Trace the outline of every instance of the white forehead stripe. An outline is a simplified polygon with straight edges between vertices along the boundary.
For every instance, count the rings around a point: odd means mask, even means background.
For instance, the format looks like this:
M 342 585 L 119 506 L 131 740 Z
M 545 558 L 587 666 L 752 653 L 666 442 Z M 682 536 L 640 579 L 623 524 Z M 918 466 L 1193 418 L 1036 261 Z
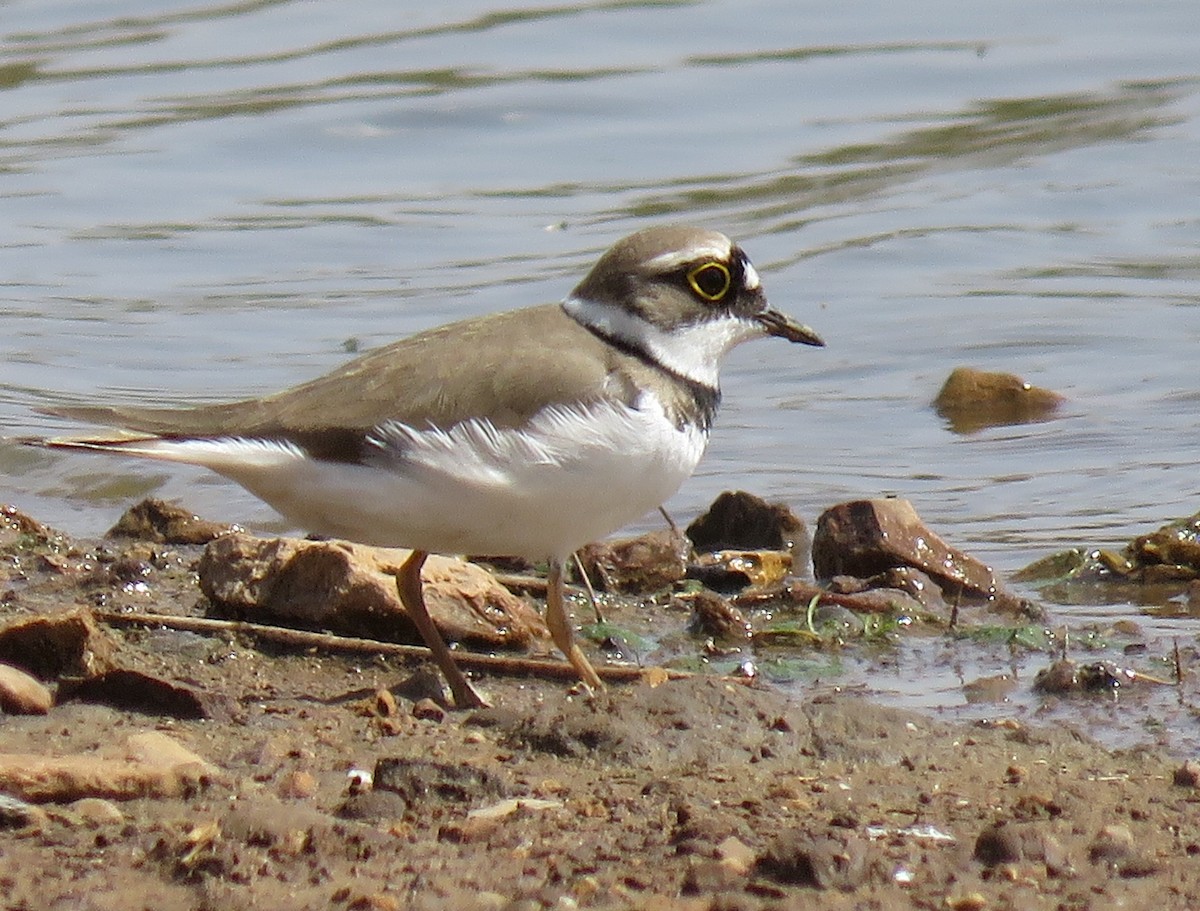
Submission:
M 647 261 L 647 266 L 653 270 L 660 271 L 668 271 L 706 257 L 727 262 L 732 253 L 730 241 L 726 238 L 712 238 L 711 240 L 694 244 L 680 250 L 671 251 L 652 258 Z
M 743 276 L 744 286 L 747 291 L 753 291 L 758 289 L 761 285 L 759 277 L 756 271 L 749 260 L 743 260 Z

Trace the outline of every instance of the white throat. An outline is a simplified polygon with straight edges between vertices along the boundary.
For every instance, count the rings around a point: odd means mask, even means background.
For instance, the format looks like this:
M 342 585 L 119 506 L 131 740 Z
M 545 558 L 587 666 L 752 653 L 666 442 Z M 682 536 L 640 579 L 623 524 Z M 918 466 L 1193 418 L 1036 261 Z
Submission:
M 754 322 L 732 316 L 727 316 L 664 330 L 634 315 L 623 307 L 568 295 L 563 304 L 565 311 L 580 323 L 606 336 L 645 352 L 651 358 L 670 372 L 712 389 L 718 389 L 720 361 L 728 351 L 740 343 L 765 334 L 763 328 Z

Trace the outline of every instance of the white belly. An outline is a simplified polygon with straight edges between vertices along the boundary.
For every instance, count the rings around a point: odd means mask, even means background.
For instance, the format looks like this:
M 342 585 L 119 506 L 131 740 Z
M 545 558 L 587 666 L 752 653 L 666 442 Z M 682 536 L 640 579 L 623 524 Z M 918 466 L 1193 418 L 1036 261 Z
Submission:
M 200 463 L 233 479 L 301 527 L 314 532 L 377 545 L 411 547 L 434 552 L 507 555 L 538 559 L 566 556 L 583 545 L 611 533 L 667 500 L 692 473 L 708 440 L 699 428 L 678 429 L 648 395 L 638 410 L 619 405 L 548 409 L 522 431 L 498 430 L 487 422 L 468 422 L 448 432 L 391 425 L 378 434 L 379 458 L 368 466 L 313 461 L 294 448 L 239 440 L 158 443 L 180 448 L 170 456 L 160 450 L 159 457 Z

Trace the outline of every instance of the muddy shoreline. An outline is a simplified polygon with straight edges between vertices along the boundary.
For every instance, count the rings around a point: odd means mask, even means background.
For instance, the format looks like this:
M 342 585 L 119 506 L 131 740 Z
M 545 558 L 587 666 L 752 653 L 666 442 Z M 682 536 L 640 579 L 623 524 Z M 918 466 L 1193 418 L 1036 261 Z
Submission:
M 0 715 L 0 751 L 26 763 L 63 758 L 102 770 L 129 757 L 132 743 L 152 732 L 193 760 L 177 793 L 82 794 L 43 799 L 13 793 L 0 807 L 0 906 L 13 909 L 396 908 L 1079 908 L 1200 906 L 1200 770 L 1165 749 L 1107 750 L 1071 728 L 1003 717 L 967 725 L 882 707 L 822 684 L 795 699 L 767 685 L 710 676 L 620 684 L 592 697 L 561 681 L 485 675 L 480 683 L 495 707 L 471 712 L 444 710 L 424 662 L 403 656 L 351 655 L 263 642 L 247 636 L 98 623 L 122 670 L 199 695 L 201 717 L 103 698 L 60 698 L 45 715 Z M 158 548 L 149 585 L 128 569 L 149 556 L 141 542 L 66 542 L 39 552 L 7 540 L 0 624 L 66 610 L 156 612 L 196 617 L 206 612 L 194 575 L 199 545 Z

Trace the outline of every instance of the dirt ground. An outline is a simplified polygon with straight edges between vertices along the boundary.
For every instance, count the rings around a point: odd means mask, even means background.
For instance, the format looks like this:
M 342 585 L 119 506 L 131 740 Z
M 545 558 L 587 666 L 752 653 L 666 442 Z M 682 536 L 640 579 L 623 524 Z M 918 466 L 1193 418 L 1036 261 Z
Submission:
M 265 645 L 250 638 L 101 624 L 116 645 L 119 665 L 204 695 L 207 718 L 63 698 L 45 715 L 0 715 L 0 752 L 35 756 L 110 755 L 138 731 L 162 732 L 214 766 L 180 796 L 42 803 L 24 811 L 0 808 L 0 907 L 22 911 L 176 909 L 710 909 L 809 908 L 1067 909 L 1200 908 L 1200 791 L 1180 758 L 1145 749 L 1113 754 L 1063 726 L 1043 730 L 999 717 L 984 725 L 953 726 L 820 688 L 798 701 L 761 686 L 710 677 L 624 685 L 592 697 L 555 682 L 487 676 L 480 685 L 495 707 L 471 712 L 442 711 L 428 699 L 429 677 L 419 663 Z M 191 572 L 197 551 L 182 547 L 161 555 L 151 585 L 128 584 L 118 546 L 104 542 L 104 578 L 71 568 L 92 545 L 24 558 L 8 549 L 0 573 L 0 624 L 75 606 L 197 615 L 204 609 Z

